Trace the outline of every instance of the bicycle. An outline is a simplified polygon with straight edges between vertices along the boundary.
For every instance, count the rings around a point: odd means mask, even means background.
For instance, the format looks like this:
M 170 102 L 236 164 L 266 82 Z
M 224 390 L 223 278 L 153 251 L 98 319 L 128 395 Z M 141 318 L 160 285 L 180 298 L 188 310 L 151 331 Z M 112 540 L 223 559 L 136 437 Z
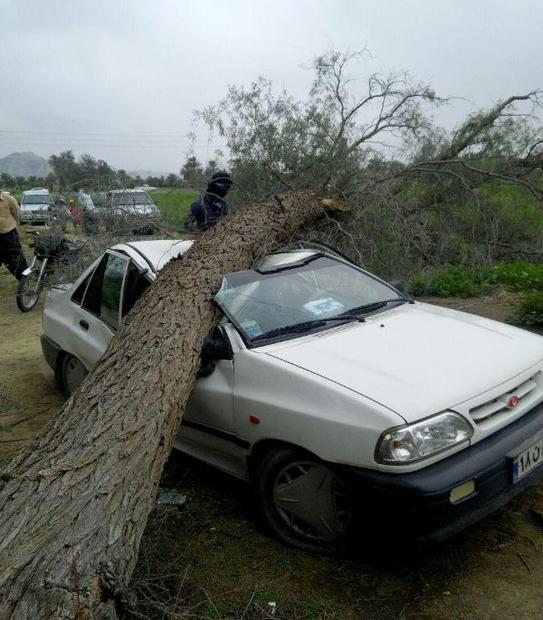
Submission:
M 35 239 L 33 245 L 34 257 L 29 267 L 24 270 L 16 292 L 16 302 L 20 312 L 28 312 L 36 306 L 47 278 L 53 271 L 56 265 L 61 264 L 67 265 L 75 262 L 83 246 L 64 239 L 56 233 L 42 233 L 34 232 Z

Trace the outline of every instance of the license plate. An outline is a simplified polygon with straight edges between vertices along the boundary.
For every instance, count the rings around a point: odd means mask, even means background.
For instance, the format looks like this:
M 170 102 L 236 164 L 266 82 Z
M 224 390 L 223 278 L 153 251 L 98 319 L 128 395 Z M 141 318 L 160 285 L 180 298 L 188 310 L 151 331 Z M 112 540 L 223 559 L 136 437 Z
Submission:
M 513 483 L 515 483 L 531 471 L 543 463 L 543 438 L 540 438 L 529 447 L 518 454 L 513 461 Z

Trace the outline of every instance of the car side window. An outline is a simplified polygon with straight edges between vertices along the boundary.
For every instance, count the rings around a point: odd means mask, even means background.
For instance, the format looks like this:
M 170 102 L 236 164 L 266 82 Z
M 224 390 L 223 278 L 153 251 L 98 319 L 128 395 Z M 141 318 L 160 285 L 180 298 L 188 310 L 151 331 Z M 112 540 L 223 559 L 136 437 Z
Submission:
M 77 287 L 73 293 L 71 299 L 74 303 L 81 304 L 87 285 L 90 279 L 94 272 L 95 271 L 91 271 L 82 281 Z
M 82 307 L 89 312 L 98 316 L 99 314 L 101 293 L 103 276 L 109 254 L 105 254 L 93 272 L 91 277 L 82 303 Z
M 132 308 L 136 302 L 143 293 L 150 285 L 150 281 L 146 278 L 144 273 L 141 273 L 134 263 L 130 262 L 129 269 L 125 281 L 124 297 L 122 307 L 122 316 L 124 317 Z
M 128 260 L 112 254 L 108 255 L 108 261 L 104 272 L 100 310 L 100 316 L 102 320 L 114 329 L 117 329 L 119 325 L 119 314 L 124 276 L 128 265 Z
M 100 318 L 115 331 L 118 327 L 119 321 L 119 311 L 125 274 L 129 264 L 129 259 L 112 253 L 106 253 L 95 270 L 88 285 L 82 305 L 84 309 Z

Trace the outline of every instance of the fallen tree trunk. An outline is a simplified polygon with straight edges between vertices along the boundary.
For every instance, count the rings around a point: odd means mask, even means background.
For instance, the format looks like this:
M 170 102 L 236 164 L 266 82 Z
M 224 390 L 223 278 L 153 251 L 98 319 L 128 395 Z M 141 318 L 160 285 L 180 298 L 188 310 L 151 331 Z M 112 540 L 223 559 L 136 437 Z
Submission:
M 212 301 L 225 273 L 249 267 L 256 256 L 265 253 L 324 211 L 321 202 L 307 195 L 293 193 L 239 210 L 202 236 L 182 259 L 171 261 L 136 306 L 98 364 L 48 427 L 2 471 L 0 483 L 0 618 L 62 618 L 115 617 L 135 565 L 142 533 L 155 500 L 157 485 L 198 370 L 202 342 L 212 327 L 217 314 Z

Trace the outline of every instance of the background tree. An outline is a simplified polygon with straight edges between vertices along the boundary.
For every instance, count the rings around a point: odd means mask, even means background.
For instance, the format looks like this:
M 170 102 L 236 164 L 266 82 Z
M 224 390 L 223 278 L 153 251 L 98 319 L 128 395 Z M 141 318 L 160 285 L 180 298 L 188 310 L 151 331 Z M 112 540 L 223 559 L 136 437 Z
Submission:
M 75 160 L 74 154 L 70 149 L 57 155 L 51 155 L 48 160 L 58 183 L 61 188 L 66 188 L 73 185 L 78 180 L 79 174 L 79 170 Z
M 366 51 L 350 54 L 330 52 L 315 59 L 312 66 L 315 78 L 306 100 L 297 100 L 284 91 L 275 93 L 270 82 L 263 77 L 248 86 L 231 86 L 225 99 L 197 116 L 225 139 L 232 155 L 231 168 L 243 196 L 267 196 L 287 187 L 325 187 L 357 205 L 347 222 L 328 221 L 309 233 L 331 243 L 385 277 L 403 277 L 438 264 L 465 262 L 479 264 L 534 252 L 543 220 L 529 230 L 524 223 L 534 206 L 541 202 L 542 131 L 535 113 L 539 108 L 539 91 L 510 97 L 472 115 L 451 132 L 436 126 L 430 115 L 433 109 L 450 101 L 439 96 L 426 84 L 415 81 L 407 74 L 366 74 Z M 514 248 L 510 238 L 521 241 Z
M 180 174 L 181 178 L 186 185 L 199 188 L 203 185 L 204 173 L 202 165 L 194 155 L 190 156 L 187 156 L 186 160 L 181 169 Z

